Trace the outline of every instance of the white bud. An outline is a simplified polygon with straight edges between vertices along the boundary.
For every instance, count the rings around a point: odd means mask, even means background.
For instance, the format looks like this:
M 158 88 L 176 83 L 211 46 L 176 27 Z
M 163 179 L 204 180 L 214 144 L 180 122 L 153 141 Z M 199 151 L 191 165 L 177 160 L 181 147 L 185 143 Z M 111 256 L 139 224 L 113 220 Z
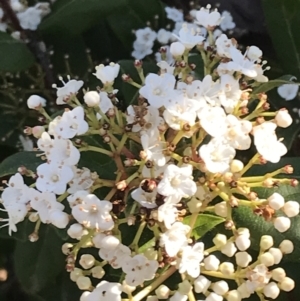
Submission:
M 53 225 L 60 229 L 65 229 L 69 222 L 69 215 L 66 213 L 62 211 L 58 210 L 53 210 L 50 214 L 50 220 Z
M 222 274 L 226 276 L 229 276 L 233 274 L 234 272 L 234 267 L 233 263 L 229 262 L 224 262 L 220 264 L 219 269 Z
M 201 275 L 199 277 L 195 279 L 194 284 L 194 289 L 196 293 L 206 293 L 206 292 L 209 287 L 211 283 L 212 282 L 205 277 Z
M 46 104 L 46 100 L 43 98 L 37 95 L 32 95 L 28 98 L 27 103 L 28 108 L 33 109 L 39 110 L 38 109 L 45 106 Z
M 263 54 L 261 50 L 256 46 L 250 46 L 247 51 L 247 56 L 251 61 L 255 61 L 259 60 L 262 56 Z
M 285 277 L 279 284 L 280 289 L 284 291 L 288 292 L 294 289 L 295 285 L 294 280 L 288 277 Z
M 94 256 L 93 256 L 89 254 L 83 254 L 80 259 L 79 264 L 85 269 L 89 269 L 94 266 L 95 262 L 95 260 Z
M 289 254 L 293 252 L 294 248 L 293 242 L 289 240 L 283 240 L 279 246 L 279 248 L 282 252 L 284 254 Z
M 230 169 L 232 173 L 237 173 L 241 171 L 244 167 L 244 165 L 242 161 L 235 159 L 231 162 L 230 167 Z
M 279 110 L 276 115 L 275 117 L 275 121 L 277 125 L 278 126 L 284 128 L 289 127 L 292 123 L 293 122 L 292 118 L 287 109 L 283 108 L 284 109 Z
M 209 295 L 208 297 L 207 295 L 206 301 L 223 301 L 223 297 L 213 292 L 212 291 Z
M 266 266 L 267 267 L 274 265 L 275 261 L 273 256 L 270 252 L 266 252 L 259 256 L 259 258 L 260 262 Z
M 274 263 L 276 264 L 280 264 L 279 263 L 281 260 L 283 256 L 282 251 L 278 248 L 270 248 L 268 252 L 269 252 L 273 255 L 274 259 Z
M 84 228 L 83 227 L 81 224 L 77 223 L 76 223 L 72 225 L 71 225 L 69 229 L 68 228 L 67 232 L 70 237 L 74 239 L 78 239 L 78 240 L 82 237 Z
M 91 286 L 92 285 L 91 281 L 89 277 L 81 276 L 80 275 L 76 281 L 76 283 L 79 289 L 82 290 L 88 290 Z
M 69 255 L 70 254 L 70 250 L 73 246 L 73 244 L 69 243 L 64 243 L 62 246 L 62 253 L 66 255 Z
M 246 283 L 242 283 L 237 289 L 240 294 L 241 298 L 244 299 L 249 298 L 251 294 L 250 293 L 247 287 Z
M 209 256 L 205 258 L 203 262 L 204 262 L 205 268 L 207 270 L 213 271 L 217 271 L 220 264 L 220 260 L 214 255 L 209 255 Z
M 76 282 L 79 277 L 82 276 L 83 276 L 82 271 L 82 270 L 78 268 L 74 268 L 74 270 L 70 272 L 70 279 L 74 282 Z
M 226 235 L 222 234 L 217 234 L 213 239 L 213 243 L 214 243 L 216 247 L 220 248 L 226 245 L 227 241 L 227 239 Z
M 271 237 L 273 236 L 267 235 L 263 235 L 260 240 L 260 248 L 263 250 L 267 250 L 273 246 L 274 242 L 273 238 Z
M 123 280 L 122 285 L 122 291 L 126 293 L 127 294 L 131 294 L 136 288 L 135 286 L 131 286 L 127 284 L 125 280 Z
M 32 134 L 35 138 L 39 139 L 43 133 L 44 131 L 45 133 L 45 128 L 42 126 L 34 126 L 32 129 Z
M 187 300 L 187 296 L 186 295 L 182 295 L 180 292 L 176 291 L 176 293 L 168 300 L 171 301 L 185 301 Z
M 83 292 L 81 296 L 79 301 L 88 301 L 89 298 L 87 297 L 92 293 L 88 291 L 84 291 L 86 292 Z
M 291 221 L 288 217 L 280 216 L 281 217 L 277 217 L 273 220 L 274 226 L 278 231 L 282 233 L 283 232 L 287 231 L 290 227 L 291 225 Z
M 230 290 L 226 296 L 227 301 L 240 301 L 242 300 L 241 297 L 240 293 L 236 290 L 232 290 L 231 292 Z
M 103 248 L 109 250 L 113 250 L 119 246 L 120 242 L 118 238 L 112 235 L 108 235 L 103 238 L 101 242 L 101 248 Z
M 193 197 L 187 204 L 188 207 L 190 212 L 193 213 L 197 213 L 201 211 L 202 202 L 195 197 Z
M 102 277 L 106 274 L 105 273 L 104 269 L 100 266 L 96 266 L 94 267 L 93 267 L 91 271 L 92 271 L 92 276 L 95 278 L 99 279 L 104 278 Z
M 300 207 L 298 202 L 294 201 L 289 201 L 284 204 L 283 209 L 282 209 L 287 216 L 288 217 L 293 217 L 299 214 L 299 207 Z
M 238 235 L 242 235 L 248 238 L 250 238 L 250 232 L 248 228 L 241 227 L 237 229 L 237 233 Z
M 251 243 L 250 239 L 245 235 L 240 235 L 236 238 L 235 243 L 237 247 L 240 251 L 244 251 L 248 249 L 250 247 Z
M 148 249 L 144 251 L 144 255 L 147 259 L 152 260 L 157 260 L 158 256 L 158 252 L 153 248 L 148 248 Z
M 267 199 L 269 204 L 274 210 L 278 210 L 283 207 L 285 202 L 284 203 L 284 198 L 278 193 L 274 192 L 276 193 L 274 193 Z
M 190 292 L 192 288 L 192 287 L 191 283 L 187 280 L 182 281 L 184 282 L 179 283 L 178 288 L 178 292 L 183 295 L 188 295 Z
M 157 294 L 158 299 L 168 299 L 170 294 L 170 289 L 165 285 L 160 285 L 155 291 L 156 296 Z
M 226 281 L 222 280 L 221 280 L 219 281 L 218 281 L 212 284 L 212 288 L 215 293 L 219 295 L 223 295 L 222 296 L 228 292 L 229 291 L 229 287 Z
M 227 206 L 225 201 L 218 203 L 214 206 L 215 213 L 220 216 L 223 217 L 227 217 Z
M 231 257 L 236 253 L 237 249 L 234 243 L 232 242 L 227 242 L 226 245 L 221 248 L 221 252 L 229 257 Z
M 271 282 L 266 285 L 265 286 L 263 290 L 264 295 L 269 298 L 274 299 L 276 299 L 278 296 L 280 292 L 280 290 L 278 286 L 275 282 Z
M 90 91 L 86 93 L 85 93 L 84 97 L 84 101 L 87 105 L 89 107 L 95 107 L 99 105 L 100 101 L 100 96 L 98 92 L 94 91 Z
M 279 267 L 280 268 L 277 268 L 271 271 L 272 277 L 275 281 L 281 282 L 286 276 L 285 270 L 284 269 Z
M 155 296 L 148 296 L 146 300 L 147 301 L 159 301 L 157 297 Z
M 29 214 L 28 218 L 30 222 L 37 222 L 39 220 L 39 216 L 37 212 L 33 212 Z
M 237 252 L 235 255 L 237 265 L 239 265 L 239 266 L 244 268 L 247 267 L 252 260 L 252 257 L 246 252 Z
M 185 46 L 182 43 L 178 42 L 173 42 L 172 44 L 171 42 L 170 48 L 170 52 L 174 58 L 175 57 L 182 56 L 185 50 Z

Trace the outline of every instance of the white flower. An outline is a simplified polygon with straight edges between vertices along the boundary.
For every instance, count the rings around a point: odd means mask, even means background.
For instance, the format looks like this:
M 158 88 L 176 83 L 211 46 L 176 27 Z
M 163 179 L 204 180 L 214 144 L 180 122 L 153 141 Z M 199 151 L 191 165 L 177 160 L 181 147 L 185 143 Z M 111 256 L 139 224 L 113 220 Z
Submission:
M 286 84 L 282 85 L 276 89 L 278 90 L 277 91 L 280 96 L 281 97 L 287 101 L 293 100 L 297 95 L 299 89 L 299 85 L 290 83 L 292 84 Z
M 36 95 L 32 95 L 28 98 L 27 103 L 28 108 L 33 109 L 38 109 L 42 107 L 45 107 L 46 105 L 46 99 L 45 99 L 40 96 Z
M 78 90 L 82 87 L 84 82 L 80 80 L 79 81 L 72 79 L 71 81 L 69 75 L 68 77 L 68 82 L 64 82 L 62 78 L 63 77 L 60 77 L 60 81 L 64 84 L 63 85 L 62 87 L 56 87 L 58 86 L 54 84 L 53 87 L 57 89 L 57 95 L 56 104 L 59 105 L 63 105 L 67 103 L 70 97 L 77 94 Z
M 157 38 L 158 42 L 164 45 L 168 44 L 169 41 L 172 35 L 172 33 L 171 32 L 166 30 L 162 28 L 157 32 Z
M 114 106 L 111 100 L 108 96 L 107 92 L 102 91 L 99 93 L 100 97 L 99 107 L 102 113 L 105 114 L 109 111 L 109 110 L 114 108 Z M 100 120 L 102 117 L 98 112 L 96 115 L 98 120 Z
M 156 271 L 158 268 L 158 262 L 155 260 L 149 260 L 142 254 L 138 254 L 124 262 L 122 266 L 122 269 L 125 274 L 126 272 L 125 280 L 128 285 L 133 286 L 137 286 L 143 284 L 144 281 L 153 279 L 155 276 Z
M 176 220 L 178 215 L 178 211 L 174 204 L 167 202 L 166 201 L 163 205 L 159 206 L 158 210 L 157 211 L 157 220 L 164 223 L 166 228 L 169 229 L 170 229 L 172 225 Z
M 74 192 L 72 192 L 74 193 L 67 197 L 67 201 L 68 201 L 71 208 L 79 204 L 82 204 L 84 200 L 84 198 L 90 193 L 87 191 L 83 190 L 79 190 Z
M 200 263 L 202 260 L 204 256 L 203 251 L 204 253 L 204 245 L 201 241 L 200 243 L 197 243 L 193 246 L 187 246 L 183 247 L 182 252 L 181 258 L 178 260 L 179 272 L 180 273 L 182 274 L 186 272 L 187 274 L 193 278 L 195 278 L 199 276 L 200 272 Z
M 152 46 L 153 48 L 154 44 L 150 45 L 145 44 L 140 42 L 136 40 L 133 44 L 134 51 L 131 54 L 133 58 L 140 60 L 149 55 L 153 53 Z
M 196 14 L 197 23 L 208 29 L 211 29 L 219 25 L 221 21 L 221 16 L 219 12 L 215 11 L 210 12 L 210 10 L 202 7 Z
M 167 14 L 167 18 L 175 22 L 183 22 L 184 18 L 183 20 L 183 13 L 179 10 L 175 8 L 172 8 L 167 6 L 166 8 L 165 6 L 165 10 Z
M 70 187 L 68 189 L 68 193 L 75 193 L 79 191 L 86 190 L 87 190 L 93 185 L 94 181 L 93 177 L 92 179 L 92 174 L 90 170 L 86 168 L 78 169 L 80 168 L 73 167 L 74 176 L 72 180 L 68 183 Z
M 152 45 L 155 40 L 157 36 L 156 32 L 151 29 L 150 27 L 146 27 L 146 28 L 136 30 L 135 33 L 136 37 L 136 41 L 140 44 L 142 44 L 149 47 Z
M 72 179 L 74 175 L 71 167 L 67 166 L 59 166 L 56 164 L 51 164 L 46 163 L 39 165 L 37 169 L 37 173 L 38 177 L 36 181 L 36 188 L 42 192 L 53 192 L 56 194 L 63 194 L 66 190 L 67 183 Z
M 112 62 L 107 66 L 103 66 L 105 65 L 101 64 L 95 67 L 96 71 L 97 72 L 93 74 L 105 85 L 108 84 L 112 84 L 117 76 L 118 76 L 120 68 L 120 65 Z
M 192 166 L 188 165 L 183 167 L 179 167 L 173 164 L 167 166 L 164 172 L 164 175 L 157 187 L 157 190 L 161 195 L 173 197 L 171 202 L 177 203 L 184 197 L 188 197 L 193 195 L 196 193 L 197 187 L 195 183 L 192 179 Z
M 255 290 L 263 288 L 269 281 L 271 277 L 271 273 L 269 273 L 268 269 L 265 265 L 261 264 L 257 265 L 256 265 L 254 269 L 250 270 L 246 273 L 246 275 L 248 279 L 246 282 L 246 287 L 248 291 L 252 294 Z
M 144 207 L 151 209 L 157 207 L 156 202 L 155 204 L 157 192 L 155 188 L 152 192 L 147 192 L 140 187 L 136 189 L 131 193 L 132 198 Z
M 278 126 L 284 128 L 285 128 L 291 125 L 293 121 L 292 118 L 287 109 L 283 108 L 277 112 L 277 113 L 275 117 L 275 121 L 277 125 Z
M 28 7 L 26 10 L 16 14 L 19 20 L 20 24 L 23 29 L 34 30 L 32 31 L 36 30 L 42 19 L 42 15 L 40 10 L 35 6 L 36 7 Z
M 161 235 L 160 242 L 160 246 L 164 247 L 167 253 L 170 257 L 174 257 L 179 251 L 179 250 L 187 245 L 187 240 L 186 236 L 190 230 L 190 227 L 187 225 L 185 225 L 180 222 L 175 222 L 167 231 L 162 234 Z
M 88 294 L 83 293 L 83 295 L 85 294 L 83 301 L 94 301 L 98 300 L 105 301 L 121 301 L 122 286 L 120 283 L 116 283 L 104 281 L 101 281 L 92 292 L 88 292 Z M 83 298 L 81 297 L 80 301 Z
M 58 124 L 56 125 L 55 130 L 56 134 L 60 137 L 67 139 L 75 137 L 77 135 L 81 135 L 87 132 L 88 130 L 88 124 L 84 119 L 84 110 L 80 105 L 72 110 L 71 110 L 64 112 Z
M 222 12 L 221 19 L 220 28 L 224 31 L 232 29 L 234 29 L 236 25 L 234 21 L 233 23 L 233 19 L 231 13 L 225 10 Z
M 203 36 L 199 35 L 199 32 L 196 32 L 194 28 L 189 28 L 185 22 L 182 26 L 182 28 L 179 32 L 178 35 L 174 35 L 186 48 L 187 49 L 191 49 L 197 45 L 198 44 L 202 44 L 205 39 Z
M 83 203 L 76 205 L 72 208 L 72 214 L 76 220 L 87 228 L 96 229 L 104 231 L 112 229 L 114 226 L 114 222 L 109 212 L 112 210 L 112 204 L 105 200 L 99 200 L 94 194 L 90 194 L 83 198 Z
M 160 76 L 156 74 L 151 73 L 147 75 L 145 81 L 145 85 L 138 91 L 142 96 L 147 99 L 150 105 L 156 108 L 162 107 L 168 101 L 172 98 L 176 81 L 175 77 L 171 74 L 165 73 Z
M 160 48 L 162 49 L 159 52 L 155 53 L 155 58 L 158 63 L 162 61 L 166 61 L 169 65 L 172 65 L 174 63 L 174 59 L 170 51 L 170 46 L 168 45 L 166 45 Z M 174 72 L 170 73 L 173 74 L 173 73 Z M 162 55 L 163 52 L 163 57 Z
M 126 246 L 120 243 L 117 247 L 113 249 L 109 248 L 110 249 L 101 248 L 99 252 L 99 256 L 104 260 L 108 261 L 112 268 L 117 269 L 121 268 L 123 266 L 124 262 L 128 262 L 131 258 L 130 256 L 131 254 L 131 250 Z
M 261 49 L 257 48 L 259 47 L 254 46 L 250 46 L 247 50 L 246 54 L 249 59 L 254 62 L 258 62 L 258 63 L 262 60 L 260 60 L 263 54 L 261 50 Z
M 206 167 L 210 172 L 215 173 L 224 173 L 230 169 L 230 163 L 234 158 L 236 153 L 233 147 L 229 145 L 223 141 L 216 138 L 214 138 L 206 145 L 202 145 L 199 150 L 200 157 L 202 158 L 205 163 Z

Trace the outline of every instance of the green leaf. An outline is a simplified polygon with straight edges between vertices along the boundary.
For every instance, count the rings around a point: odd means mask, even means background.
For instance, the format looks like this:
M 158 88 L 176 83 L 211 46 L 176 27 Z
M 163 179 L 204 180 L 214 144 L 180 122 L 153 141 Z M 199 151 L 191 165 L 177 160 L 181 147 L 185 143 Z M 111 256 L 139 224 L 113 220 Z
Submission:
M 221 217 L 213 215 L 199 213 L 192 232 L 192 236 L 194 236 L 196 240 L 197 240 L 203 236 L 209 231 L 219 224 L 225 221 L 225 219 Z M 190 223 L 191 216 L 188 216 L 183 219 L 183 223 L 189 225 Z
M 300 7 L 300 2 L 292 0 L 263 0 L 262 4 L 269 34 L 270 33 L 274 48 L 277 54 L 277 58 L 281 61 L 281 64 L 285 72 L 293 73 L 298 78 L 300 75 L 300 57 L 299 53 L 300 43 L 299 31 L 300 25 L 300 20 L 298 14 Z
M 16 72 L 28 69 L 34 62 L 35 60 L 33 56 L 27 47 L 26 44 L 20 41 L 13 38 L 8 34 L 0 31 L 0 71 Z
M 2 177 L 8 175 L 15 174 L 20 166 L 24 166 L 28 169 L 34 171 L 35 171 L 38 166 L 44 162 L 38 157 L 36 156 L 41 153 L 40 152 L 28 151 L 24 152 L 20 152 L 13 155 L 5 159 L 0 165 L 0 177 Z
M 148 21 L 152 23 L 157 23 L 156 28 L 162 28 L 164 24 L 165 14 L 161 1 L 157 0 L 146 1 L 134 0 L 126 0 L 127 4 L 125 9 L 121 8 L 117 10 L 114 14 L 110 15 L 107 19 L 109 25 L 115 34 L 123 44 L 124 47 L 129 51 L 133 51 L 133 43 L 135 39 L 135 35 L 131 31 L 147 27 L 146 26 Z M 156 20 L 156 16 L 158 17 Z
M 38 292 L 47 286 L 55 284 L 55 279 L 64 269 L 65 264 L 64 260 L 64 256 L 61 250 L 61 247 L 64 242 L 58 237 L 54 229 L 46 225 L 41 225 L 39 232 L 39 240 L 33 243 L 28 240 L 24 242 L 17 241 L 14 254 L 14 266 L 16 275 L 22 286 L 25 290 L 31 293 L 36 293 Z
M 69 34 L 78 35 L 96 24 L 99 19 L 104 18 L 118 9 L 124 9 L 126 2 L 125 0 L 61 0 L 54 3 L 51 14 L 43 20 L 39 28 L 45 35 L 49 33 L 54 34 L 58 31 L 62 34 L 66 35 Z
M 189 56 L 188 60 L 189 64 L 195 64 L 196 66 L 195 71 L 194 69 L 196 79 L 202 80 L 204 76 L 204 66 L 203 61 L 200 54 L 198 52 L 197 54 L 193 53 L 193 55 Z
M 233 209 L 233 219 L 237 225 L 237 227 L 244 227 L 249 228 L 251 235 L 251 247 L 255 250 L 259 250 L 259 245 L 260 239 L 262 235 L 269 235 L 273 237 L 276 247 L 285 239 L 291 240 L 293 243 L 295 248 L 293 253 L 284 256 L 284 259 L 290 261 L 295 261 L 300 262 L 299 254 L 300 250 L 300 235 L 299 231 L 300 227 L 300 216 L 298 216 L 291 218 L 291 226 L 289 230 L 283 233 L 281 233 L 275 229 L 272 222 L 267 222 L 261 217 L 254 214 L 250 208 L 244 206 L 240 206 L 240 207 Z M 278 188 L 258 188 L 254 190 L 258 193 L 259 198 L 263 199 L 269 197 L 272 193 L 277 192 L 282 195 L 285 199 L 285 201 L 293 200 L 299 202 L 300 198 L 300 187 L 292 187 L 287 185 L 283 185 Z M 281 212 L 277 210 L 277 215 L 280 216 Z
M 300 85 L 299 83 L 296 83 L 292 81 L 297 78 L 294 77 L 296 76 L 290 75 L 285 75 L 277 79 L 268 81 L 268 82 L 260 84 L 259 86 L 253 89 L 252 94 L 255 95 L 260 93 L 264 93 L 269 91 L 284 84 L 291 84 L 291 83 Z

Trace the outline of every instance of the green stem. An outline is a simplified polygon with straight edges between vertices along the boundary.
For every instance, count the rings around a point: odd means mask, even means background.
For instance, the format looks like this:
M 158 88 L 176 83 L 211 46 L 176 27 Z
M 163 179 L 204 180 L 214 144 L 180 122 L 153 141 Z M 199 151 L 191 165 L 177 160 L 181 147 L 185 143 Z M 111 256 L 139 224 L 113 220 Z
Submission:
M 79 148 L 79 150 L 80 152 L 85 151 L 90 151 L 97 152 L 108 155 L 109 157 L 113 157 L 113 153 L 111 151 L 105 150 L 105 149 L 93 146 L 89 146 L 91 145 Z

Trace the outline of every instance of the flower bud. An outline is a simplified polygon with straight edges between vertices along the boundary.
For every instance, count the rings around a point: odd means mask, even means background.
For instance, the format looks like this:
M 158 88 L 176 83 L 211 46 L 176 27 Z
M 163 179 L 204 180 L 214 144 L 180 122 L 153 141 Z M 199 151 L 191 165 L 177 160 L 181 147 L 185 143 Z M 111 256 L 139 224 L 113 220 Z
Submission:
M 294 280 L 288 277 L 285 277 L 279 284 L 280 289 L 287 292 L 292 291 L 290 290 L 294 289 L 295 285 Z
M 77 223 L 76 223 L 72 225 L 71 225 L 69 229 L 68 228 L 67 232 L 70 237 L 74 239 L 78 239 L 78 240 L 82 237 L 84 228 L 83 227 L 81 224 Z
M 100 101 L 100 96 L 98 92 L 96 91 L 90 91 L 86 93 L 85 93 L 84 97 L 84 101 L 87 105 L 89 107 L 95 107 L 99 105 Z
M 200 212 L 201 206 L 202 206 L 202 202 L 200 201 L 195 197 L 193 197 L 187 204 L 188 207 L 191 213 L 196 213 Z
M 94 256 L 93 256 L 89 254 L 83 254 L 80 259 L 79 264 L 85 269 L 89 269 L 94 266 L 95 262 L 95 260 Z
M 267 250 L 273 246 L 274 242 L 272 236 L 268 235 L 263 235 L 260 240 L 260 248 L 263 250 Z
M 127 284 L 125 280 L 123 280 L 122 285 L 122 291 L 126 293 L 127 294 L 131 294 L 136 288 L 135 286 L 131 286 Z
M 269 251 L 273 256 L 274 258 L 274 263 L 277 264 L 280 262 L 283 256 L 282 251 L 278 248 L 270 248 Z
M 46 100 L 43 98 L 37 95 L 32 95 L 28 98 L 27 103 L 28 108 L 37 110 L 41 108 L 42 107 L 46 106 Z
M 211 292 L 206 299 L 206 301 L 223 301 L 223 297 L 213 292 Z
M 175 57 L 182 56 L 185 50 L 185 46 L 182 43 L 178 42 L 173 42 L 170 46 L 170 52 L 174 58 Z
M 221 248 L 221 252 L 229 257 L 231 257 L 236 253 L 237 249 L 234 243 L 232 242 L 227 242 L 226 245 Z
M 199 277 L 195 279 L 194 284 L 194 289 L 196 293 L 203 293 L 205 294 L 211 283 L 212 282 L 205 277 L 201 275 Z
M 213 282 L 212 288 L 215 293 L 219 295 L 223 295 L 227 293 L 229 291 L 229 287 L 227 283 L 223 280 L 219 281 L 218 281 L 214 283 Z
M 238 160 L 235 159 L 231 162 L 230 167 L 231 172 L 236 173 L 240 172 L 244 167 L 243 161 L 242 163 L 240 160 Z
M 120 242 L 118 238 L 112 235 L 107 235 L 109 236 L 105 236 L 102 240 L 101 243 L 101 247 L 105 249 L 112 250 L 113 250 L 117 247 L 119 246 Z
M 277 125 L 278 126 L 284 128 L 289 127 L 292 123 L 293 122 L 292 118 L 287 109 L 283 108 L 277 112 L 277 113 L 275 117 L 275 121 Z
M 229 262 L 224 262 L 220 264 L 219 269 L 222 274 L 226 276 L 230 276 L 233 275 L 234 272 L 234 270 L 235 272 L 233 263 Z
M 289 201 L 284 204 L 283 209 L 282 209 L 287 216 L 288 217 L 293 217 L 299 214 L 299 207 L 300 207 L 298 202 L 296 201 Z
M 266 266 L 267 267 L 274 265 L 275 261 L 273 256 L 270 252 L 266 252 L 259 256 L 259 258 L 260 262 Z
M 50 220 L 53 225 L 60 229 L 65 229 L 69 222 L 69 218 L 68 214 L 62 211 L 58 210 L 53 210 L 50 214 Z
M 250 297 L 250 293 L 246 285 L 246 283 L 242 283 L 237 289 L 238 293 L 239 292 L 242 299 L 245 299 Z
M 156 296 L 157 294 L 158 299 L 168 299 L 170 294 L 170 289 L 165 285 L 160 285 L 155 291 Z
M 39 139 L 43 133 L 44 131 L 45 133 L 45 128 L 42 126 L 36 126 L 31 129 L 32 133 L 32 134 L 35 138 Z
M 265 286 L 263 290 L 264 295 L 269 298 L 274 299 L 276 299 L 278 296 L 280 292 L 280 290 L 278 286 L 275 282 L 271 282 L 266 285 Z
M 214 255 L 209 255 L 209 256 L 205 258 L 203 262 L 204 262 L 205 268 L 206 270 L 213 271 L 217 271 L 220 264 L 220 260 Z
M 286 231 L 290 228 L 291 224 L 291 220 L 287 217 L 281 216 L 280 217 L 276 217 L 273 222 L 274 223 L 274 227 L 281 233 Z
M 284 269 L 279 267 L 280 268 L 277 268 L 271 271 L 272 277 L 275 281 L 281 282 L 286 276 L 285 270 Z
M 226 235 L 222 234 L 217 234 L 213 239 L 213 243 L 214 243 L 216 247 L 220 248 L 226 245 L 227 239 Z
M 250 239 L 245 235 L 240 235 L 236 238 L 235 243 L 237 247 L 240 251 L 244 251 L 248 249 L 250 247 L 251 243 Z
M 237 252 L 235 255 L 237 265 L 238 265 L 243 268 L 247 267 L 252 260 L 252 257 L 246 252 Z
M 192 287 L 191 283 L 187 280 L 182 281 L 184 282 L 179 283 L 178 288 L 178 292 L 183 295 L 188 295 L 192 288 Z
M 222 217 L 227 217 L 227 206 L 225 201 L 222 202 L 218 203 L 217 203 L 214 208 L 216 214 Z
M 294 248 L 293 242 L 289 240 L 284 240 L 280 243 L 279 248 L 282 252 L 284 254 L 289 254 L 293 252 Z
M 82 276 L 83 276 L 82 271 L 82 270 L 78 268 L 74 268 L 74 270 L 70 272 L 70 279 L 74 282 L 76 282 L 79 277 Z
M 70 254 L 70 250 L 73 246 L 73 244 L 69 243 L 64 243 L 62 246 L 62 253 L 66 255 L 69 255 Z
M 104 269 L 100 266 L 96 266 L 94 267 L 93 267 L 91 271 L 92 271 L 92 276 L 95 278 L 99 279 L 104 278 L 102 277 L 106 274 L 105 273 Z
M 226 296 L 227 301 L 240 301 L 242 300 L 241 297 L 240 293 L 236 290 L 232 290 L 231 292 L 230 290 Z
M 284 199 L 280 194 L 275 192 L 276 193 L 274 193 L 267 199 L 269 203 L 269 204 L 274 210 L 278 210 L 284 206 Z
M 89 277 L 81 276 L 80 275 L 76 281 L 76 283 L 79 289 L 82 290 L 88 290 L 91 286 L 92 285 L 91 281 Z
M 153 248 L 148 248 L 148 249 L 144 251 L 144 256 L 149 260 L 157 260 L 158 256 L 158 252 Z
M 171 301 L 185 301 L 187 300 L 187 296 L 182 294 L 178 291 L 176 291 L 174 295 L 168 300 Z

